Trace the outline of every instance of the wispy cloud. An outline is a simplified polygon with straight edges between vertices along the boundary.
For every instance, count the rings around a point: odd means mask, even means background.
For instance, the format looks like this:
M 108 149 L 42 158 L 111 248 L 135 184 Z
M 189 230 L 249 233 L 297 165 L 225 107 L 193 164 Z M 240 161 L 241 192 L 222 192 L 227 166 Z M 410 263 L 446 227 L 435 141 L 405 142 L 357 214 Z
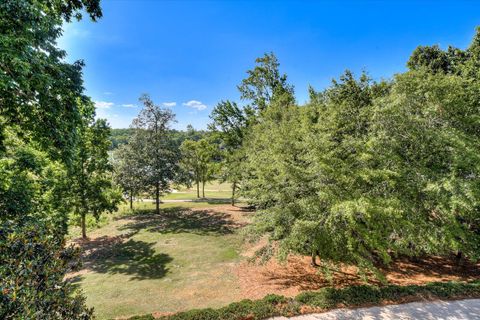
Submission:
M 108 91 L 103 92 L 104 95 L 113 95 L 113 93 Z
M 95 107 L 98 109 L 107 109 L 111 108 L 114 104 L 113 102 L 99 101 L 95 101 Z
M 168 107 L 172 107 L 176 106 L 177 103 L 175 102 L 163 102 L 163 104 L 162 102 L 163 106 Z
M 207 107 L 206 105 L 199 101 L 195 100 L 190 100 L 190 101 L 183 103 L 183 105 L 188 107 L 196 109 L 200 111 L 206 109 Z
M 128 108 L 135 108 L 138 106 L 134 104 L 123 104 L 120 106 Z

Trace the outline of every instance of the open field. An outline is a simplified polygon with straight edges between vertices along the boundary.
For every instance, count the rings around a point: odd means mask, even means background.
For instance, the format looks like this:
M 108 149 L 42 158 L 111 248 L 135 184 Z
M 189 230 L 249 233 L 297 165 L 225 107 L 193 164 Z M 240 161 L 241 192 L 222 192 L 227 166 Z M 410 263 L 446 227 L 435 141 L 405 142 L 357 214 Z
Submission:
M 193 200 L 198 199 L 195 190 L 188 190 L 190 191 L 176 192 L 170 193 L 166 195 L 161 198 L 163 200 Z M 216 191 L 206 190 L 205 193 L 205 198 L 210 199 L 222 199 L 229 200 L 231 197 L 231 191 Z M 200 192 L 200 197 L 202 197 L 202 195 Z
M 86 294 L 88 304 L 95 307 L 97 315 L 100 319 L 158 311 L 170 312 L 204 306 L 216 307 L 238 299 L 241 294 L 233 269 L 240 259 L 241 237 L 237 232 L 239 227 L 247 221 L 240 209 L 226 210 L 216 210 L 216 206 L 210 205 L 206 211 L 199 203 L 189 203 L 191 209 L 173 204 L 162 204 L 163 214 L 159 216 L 151 214 L 149 210 L 138 210 L 136 215 L 117 216 L 107 225 L 89 233 L 91 240 L 84 242 L 80 240 L 75 241 L 84 248 L 84 269 L 78 273 L 70 275 L 75 283 L 79 284 Z M 153 203 L 144 203 L 145 206 L 153 207 Z
M 220 183 L 216 181 L 212 181 L 205 185 L 205 197 L 209 199 L 231 199 L 232 193 L 231 184 L 227 183 Z M 167 194 L 162 197 L 162 200 L 193 200 L 197 199 L 196 185 L 191 188 L 180 188 L 174 192 Z M 202 188 L 200 185 L 200 197 L 202 197 Z
M 329 286 L 342 287 L 363 283 L 354 268 L 348 266 L 333 275 L 332 282 L 328 282 L 317 270 L 310 266 L 308 257 L 290 257 L 287 265 L 272 261 L 264 265 L 252 264 L 247 261 L 261 244 L 246 245 L 242 241 L 241 228 L 249 222 L 252 212 L 222 204 L 200 202 L 162 203 L 162 215 L 153 214 L 154 203 L 148 202 L 138 203 L 135 215 L 124 208 L 113 216 L 102 226 L 89 232 L 90 240 L 84 241 L 77 239 L 73 241 L 84 249 L 84 269 L 68 276 L 73 282 L 83 289 L 87 297 L 87 305 L 95 307 L 98 319 L 104 319 L 156 312 L 158 314 L 187 310 L 194 308 L 219 307 L 245 298 L 256 299 L 271 293 L 293 296 L 303 291 L 320 289 Z M 480 278 L 480 269 L 476 266 L 457 267 L 452 260 L 429 258 L 413 262 L 401 258 L 384 271 L 390 283 L 399 285 L 420 284 L 432 281 L 467 280 Z

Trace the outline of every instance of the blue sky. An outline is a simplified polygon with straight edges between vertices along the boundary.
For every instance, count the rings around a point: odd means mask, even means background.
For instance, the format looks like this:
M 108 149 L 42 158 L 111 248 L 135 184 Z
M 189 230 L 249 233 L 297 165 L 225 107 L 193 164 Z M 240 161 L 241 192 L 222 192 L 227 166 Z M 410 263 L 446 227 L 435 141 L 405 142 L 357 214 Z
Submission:
M 480 24 L 480 4 L 473 1 L 347 1 L 206 1 L 102 0 L 104 17 L 95 24 L 87 20 L 66 25 L 64 35 L 59 42 L 60 46 L 68 51 L 68 61 L 80 59 L 85 61 L 84 77 L 87 93 L 96 102 L 98 116 L 106 118 L 114 128 L 127 128 L 140 109 L 138 98 L 142 93 L 149 93 L 155 102 L 171 108 L 178 115 L 174 128 L 183 129 L 189 124 L 199 129 L 206 128 L 212 108 L 222 99 L 239 100 L 236 87 L 245 76 L 245 71 L 253 67 L 255 58 L 266 52 L 274 52 L 280 60 L 282 71 L 288 74 L 289 82 L 295 86 L 298 103 L 306 102 L 308 84 L 319 90 L 326 87 L 347 68 L 358 74 L 364 69 L 375 79 L 390 78 L 393 74 L 404 71 L 409 54 L 419 45 L 438 44 L 444 48 L 450 44 L 463 48 L 469 45 L 476 26 Z

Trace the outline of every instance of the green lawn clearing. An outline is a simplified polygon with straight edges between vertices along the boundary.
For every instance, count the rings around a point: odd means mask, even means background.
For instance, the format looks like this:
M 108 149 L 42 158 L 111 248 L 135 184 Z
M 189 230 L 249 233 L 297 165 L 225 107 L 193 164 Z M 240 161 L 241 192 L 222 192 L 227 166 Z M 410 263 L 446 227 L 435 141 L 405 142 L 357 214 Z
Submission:
M 72 279 L 85 293 L 88 305 L 94 307 L 98 318 L 103 319 L 143 314 L 156 311 L 165 312 L 173 312 L 202 307 L 218 307 L 239 299 L 239 290 L 233 268 L 240 258 L 241 240 L 239 233 L 239 226 L 241 222 L 232 220 L 227 213 L 215 210 L 217 206 L 204 202 L 166 203 L 161 205 L 163 211 L 161 215 L 152 214 L 154 203 L 146 203 L 136 204 L 137 209 L 135 214 L 128 214 L 128 210 L 110 217 L 110 223 L 90 231 L 90 241 L 76 240 L 85 250 L 84 269 L 72 275 Z
M 230 199 L 232 195 L 232 191 L 231 184 L 227 183 L 220 183 L 217 181 L 213 181 L 205 184 L 205 198 L 210 199 Z M 198 199 L 197 194 L 196 185 L 191 188 L 184 188 L 180 187 L 175 189 L 175 192 L 170 193 L 163 196 L 161 200 L 193 200 Z M 202 189 L 200 185 L 200 197 L 203 197 Z

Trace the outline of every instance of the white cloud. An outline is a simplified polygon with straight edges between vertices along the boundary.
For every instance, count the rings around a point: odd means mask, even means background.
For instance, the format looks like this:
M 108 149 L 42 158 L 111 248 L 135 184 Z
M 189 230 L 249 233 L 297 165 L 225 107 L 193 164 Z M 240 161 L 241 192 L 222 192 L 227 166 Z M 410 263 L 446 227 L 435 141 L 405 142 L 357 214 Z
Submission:
M 131 108 L 135 108 L 138 106 L 134 104 L 122 104 L 122 107 Z
M 183 104 L 183 105 L 188 107 L 196 109 L 200 111 L 203 110 L 207 108 L 207 106 L 201 102 L 196 100 L 191 100 L 189 101 Z
M 168 107 L 172 107 L 176 106 L 176 102 L 163 102 L 163 104 L 162 102 L 163 106 Z
M 113 102 L 99 101 L 95 101 L 95 107 L 98 109 L 108 109 L 114 105 L 114 103 Z
M 104 95 L 111 95 L 114 93 L 107 91 L 103 92 Z

